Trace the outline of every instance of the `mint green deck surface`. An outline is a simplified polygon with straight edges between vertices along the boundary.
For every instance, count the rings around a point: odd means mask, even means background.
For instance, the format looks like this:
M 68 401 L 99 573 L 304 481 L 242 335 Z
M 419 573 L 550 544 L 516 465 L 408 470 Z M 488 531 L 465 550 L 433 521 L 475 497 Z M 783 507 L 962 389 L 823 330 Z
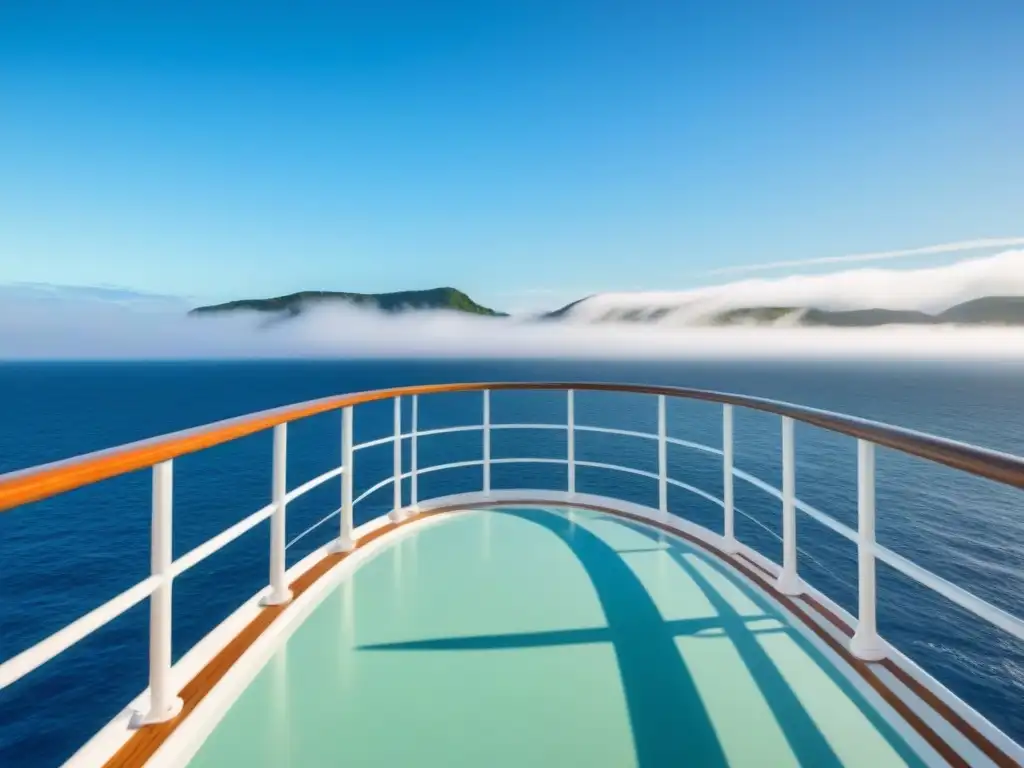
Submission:
M 786 620 L 771 601 L 697 548 L 638 524 L 588 511 L 519 508 L 463 513 L 429 526 L 392 544 L 334 589 L 276 653 L 229 711 L 190 763 L 193 768 L 236 766 L 480 766 L 749 766 L 758 768 L 921 765 L 907 745 L 859 693 Z

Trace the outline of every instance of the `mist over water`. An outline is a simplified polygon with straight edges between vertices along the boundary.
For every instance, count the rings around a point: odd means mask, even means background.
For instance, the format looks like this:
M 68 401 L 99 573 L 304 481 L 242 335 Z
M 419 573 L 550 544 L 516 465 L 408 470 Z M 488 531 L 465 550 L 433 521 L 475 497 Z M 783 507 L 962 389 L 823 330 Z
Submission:
M 445 312 L 421 312 L 392 316 L 370 311 L 332 307 L 315 308 L 295 319 L 267 326 L 264 318 L 248 313 L 230 317 L 200 318 L 165 312 L 140 312 L 114 307 L 64 307 L 57 311 L 8 313 L 0 315 L 0 359 L 199 359 L 222 358 L 561 358 L 622 359 L 861 358 L 937 360 L 950 359 L 1024 359 L 1024 330 L 1019 328 L 937 327 L 886 327 L 863 329 L 730 327 L 708 328 L 618 324 L 598 325 L 471 317 Z
M 676 308 L 658 322 L 669 325 L 686 325 L 715 312 L 752 307 L 812 307 L 825 310 L 885 309 L 892 310 L 915 310 L 934 314 L 964 302 L 987 297 L 1024 295 L 1024 250 L 1011 250 L 989 256 L 962 260 L 948 265 L 920 268 L 859 268 L 824 274 L 796 274 L 778 278 L 747 279 L 684 291 L 616 293 L 601 294 L 583 302 L 569 314 L 577 321 L 594 321 L 609 311 L 666 307 Z
M 540 322 L 529 318 L 488 318 L 443 311 L 394 314 L 337 305 L 312 307 L 298 317 L 272 323 L 259 313 L 189 317 L 183 304 L 166 300 L 110 301 L 81 290 L 61 293 L 24 291 L 3 293 L 0 305 L 0 359 L 392 358 L 764 359 L 876 358 L 901 360 L 1024 359 L 1024 327 L 888 326 L 869 328 L 803 328 L 783 323 L 768 327 L 706 327 L 687 323 L 688 312 L 755 306 L 812 306 L 831 309 L 883 308 L 940 311 L 961 302 L 988 296 L 1024 295 L 1024 251 L 1018 250 L 926 269 L 855 269 L 824 275 L 796 275 L 773 280 L 747 280 L 676 293 L 605 294 L 594 297 L 559 321 Z M 690 307 L 657 323 L 594 323 L 609 308 L 649 307 L 668 302 Z

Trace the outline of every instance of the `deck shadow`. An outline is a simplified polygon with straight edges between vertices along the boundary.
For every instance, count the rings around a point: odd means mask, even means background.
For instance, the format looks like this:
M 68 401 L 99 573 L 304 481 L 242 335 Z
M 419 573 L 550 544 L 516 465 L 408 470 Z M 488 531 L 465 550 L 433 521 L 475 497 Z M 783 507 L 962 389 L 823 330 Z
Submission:
M 790 746 L 802 765 L 842 765 L 839 760 L 806 710 L 798 701 L 792 689 L 745 623 L 749 620 L 739 614 L 705 576 L 685 556 L 696 557 L 719 575 L 727 579 L 761 611 L 783 623 L 784 631 L 801 651 L 807 654 L 857 707 L 869 722 L 899 754 L 909 766 L 923 765 L 920 759 L 893 727 L 804 635 L 792 627 L 772 600 L 736 577 L 726 565 L 677 539 L 658 530 L 630 520 L 614 519 L 616 523 L 659 543 L 668 543 L 667 553 L 701 589 L 718 612 L 729 635 L 766 699 L 772 706 Z M 781 701 L 781 708 L 774 704 Z
M 591 532 L 559 514 L 536 508 L 499 508 L 492 512 L 518 518 L 548 529 L 569 547 L 586 572 L 607 620 L 603 641 L 611 644 L 618 664 L 638 765 L 645 768 L 675 765 L 698 765 L 710 768 L 723 768 L 728 765 L 723 749 L 691 675 L 676 648 L 674 637 L 646 589 L 616 551 Z M 568 630 L 570 640 L 594 630 Z M 444 643 L 460 642 L 458 638 L 447 638 Z M 517 647 L 503 643 L 504 648 Z
M 359 645 L 356 650 L 365 651 L 451 651 L 519 649 L 535 647 L 550 647 L 611 642 L 612 638 L 607 627 L 596 627 L 494 635 L 476 635 Z M 664 622 L 665 628 L 672 637 L 696 635 L 711 629 L 722 629 L 724 624 L 716 618 L 675 620 Z M 758 635 L 788 632 L 785 628 L 746 629 L 747 632 Z M 743 617 L 743 622 L 758 622 L 771 617 L 759 615 L 750 617 Z
M 799 763 L 824 768 L 838 768 L 840 760 L 755 636 L 770 633 L 793 634 L 791 627 L 753 628 L 748 623 L 781 618 L 777 609 L 764 600 L 755 602 L 764 614 L 742 617 L 682 555 L 692 552 L 673 539 L 659 538 L 659 532 L 639 525 L 629 525 L 657 542 L 709 598 L 718 616 L 666 621 L 649 593 L 619 552 L 585 527 L 554 511 L 530 508 L 496 508 L 493 513 L 516 517 L 548 529 L 567 545 L 587 573 L 606 618 L 608 626 L 498 635 L 442 638 L 359 646 L 360 651 L 439 651 L 515 649 L 590 643 L 611 643 L 617 661 L 632 732 L 638 765 L 644 768 L 672 765 L 728 766 L 727 758 L 687 663 L 676 644 L 676 637 L 706 633 L 728 636 L 756 682 Z

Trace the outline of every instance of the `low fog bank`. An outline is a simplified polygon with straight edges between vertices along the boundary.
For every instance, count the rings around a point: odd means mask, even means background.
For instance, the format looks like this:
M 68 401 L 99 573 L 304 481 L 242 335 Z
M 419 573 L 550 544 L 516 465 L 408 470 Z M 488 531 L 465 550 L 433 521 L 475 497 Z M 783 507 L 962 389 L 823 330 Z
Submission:
M 783 328 L 673 328 L 645 325 L 589 325 L 475 317 L 443 312 L 423 312 L 395 315 L 344 307 L 319 307 L 285 322 L 268 323 L 266 316 L 245 312 L 225 317 L 190 317 L 178 312 L 139 312 L 123 306 L 70 301 L 61 303 L 9 299 L 0 308 L 0 359 L 145 359 L 463 357 L 467 358 L 746 359 L 882 358 L 902 360 L 1024 359 L 1024 331 L 1018 328 L 894 327 L 863 329 Z
M 985 297 L 1024 295 L 1024 250 L 1010 250 L 992 256 L 963 260 L 948 265 L 914 269 L 886 268 L 863 268 L 818 275 L 794 275 L 773 279 L 751 279 L 691 290 L 670 292 L 604 293 L 587 299 L 567 313 L 566 318 L 577 322 L 593 322 L 601 319 L 610 312 L 673 307 L 677 310 L 656 321 L 667 325 L 685 325 L 718 312 L 753 307 L 812 307 L 825 310 L 847 310 L 870 309 L 913 310 L 934 314 L 966 301 Z

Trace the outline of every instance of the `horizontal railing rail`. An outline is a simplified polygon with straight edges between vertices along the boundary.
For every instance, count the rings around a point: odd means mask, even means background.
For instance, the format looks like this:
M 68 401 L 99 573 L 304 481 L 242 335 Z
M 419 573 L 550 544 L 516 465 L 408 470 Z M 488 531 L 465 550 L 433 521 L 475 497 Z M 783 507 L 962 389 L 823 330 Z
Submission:
M 723 512 L 722 548 L 729 554 L 743 550 L 735 532 L 735 479 L 739 479 L 781 501 L 783 555 L 775 585 L 783 594 L 798 595 L 805 587 L 799 576 L 796 518 L 799 511 L 858 546 L 858 608 L 851 650 L 864 660 L 882 658 L 888 650 L 877 633 L 875 563 L 879 560 L 1017 638 L 1024 639 L 1024 621 L 878 544 L 875 539 L 875 446 L 882 445 L 1016 487 L 1024 487 L 1024 458 L 865 420 L 764 399 L 681 388 L 581 383 L 485 383 L 407 387 L 329 398 L 263 412 L 35 468 L 0 476 L 0 511 L 22 505 L 135 470 L 152 466 L 151 576 L 0 665 L 0 689 L 15 682 L 145 599 L 150 599 L 149 708 L 138 716 L 138 725 L 164 721 L 176 715 L 179 702 L 171 684 L 171 588 L 173 580 L 264 521 L 270 520 L 269 585 L 262 600 L 265 605 L 285 604 L 291 597 L 286 580 L 286 549 L 338 516 L 337 552 L 353 549 L 353 507 L 390 485 L 394 493 L 390 515 L 396 522 L 419 509 L 418 476 L 459 468 L 482 467 L 482 493 L 491 493 L 491 468 L 495 465 L 535 463 L 567 466 L 568 493 L 576 493 L 576 469 L 582 467 L 625 473 L 653 480 L 658 484 L 658 512 L 668 519 L 668 488 L 677 487 L 717 505 Z M 171 550 L 173 458 L 272 428 L 273 432 L 272 502 L 174 560 Z M 858 520 L 856 530 L 797 498 L 794 424 L 797 420 L 857 438 L 858 444 Z M 288 422 L 337 409 L 341 411 L 341 464 L 288 491 L 286 479 Z M 736 405 L 781 415 L 782 489 L 777 488 L 734 465 L 733 409 Z M 576 423 L 575 393 L 580 390 L 654 395 L 657 399 L 657 433 Z M 566 423 L 492 423 L 491 392 L 502 390 L 562 390 L 566 392 Z M 576 434 L 582 432 L 608 434 L 653 441 L 658 447 L 658 472 L 620 465 L 576 458 Z M 668 436 L 666 402 L 669 396 L 722 404 L 722 448 Z M 422 430 L 418 428 L 420 395 L 481 391 L 483 423 Z M 565 457 L 492 457 L 491 436 L 495 430 L 557 430 L 566 434 Z M 722 458 L 722 498 L 668 475 L 667 445 L 676 445 Z M 286 541 L 286 505 L 338 476 L 341 480 L 341 505 L 290 540 Z M 420 467 L 418 438 L 480 431 L 482 458 Z M 353 445 L 355 406 L 387 399 L 394 401 L 394 431 L 388 436 Z M 354 496 L 353 483 L 357 450 L 393 444 L 393 474 Z M 411 400 L 410 429 L 402 429 L 402 398 Z M 410 467 L 402 467 L 402 445 L 410 441 Z M 403 506 L 402 482 L 410 482 L 410 505 Z
M 0 512 L 103 480 L 244 437 L 287 422 L 364 403 L 406 396 L 478 391 L 523 390 L 565 390 L 618 392 L 657 395 L 712 402 L 772 413 L 897 450 L 1005 484 L 1024 489 L 1024 458 L 882 423 L 764 398 L 677 387 L 598 383 L 500 382 L 414 386 L 379 390 L 320 399 L 230 419 L 66 460 L 0 475 Z

